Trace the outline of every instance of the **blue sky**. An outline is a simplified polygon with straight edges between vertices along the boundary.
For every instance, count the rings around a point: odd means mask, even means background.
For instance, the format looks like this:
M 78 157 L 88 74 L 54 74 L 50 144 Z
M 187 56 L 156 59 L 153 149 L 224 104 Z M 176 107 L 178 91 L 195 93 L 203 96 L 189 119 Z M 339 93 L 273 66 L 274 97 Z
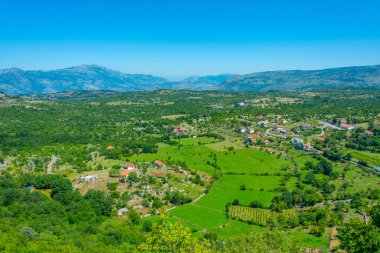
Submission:
M 0 0 L 0 68 L 17 67 L 25 69 L 52 69 L 84 64 L 98 64 L 128 73 L 147 73 L 174 78 L 197 74 L 237 73 L 241 74 L 267 70 L 290 69 L 314 69 L 340 66 L 380 64 L 380 1 L 376 0 L 264 0 L 258 1 L 230 0 L 106 0 Z

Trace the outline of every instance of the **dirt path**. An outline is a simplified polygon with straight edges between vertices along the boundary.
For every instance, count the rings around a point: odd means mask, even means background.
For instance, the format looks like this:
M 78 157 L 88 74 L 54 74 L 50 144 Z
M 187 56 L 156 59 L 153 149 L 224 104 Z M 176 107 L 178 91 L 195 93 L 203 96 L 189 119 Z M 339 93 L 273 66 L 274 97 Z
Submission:
M 52 174 L 53 165 L 60 159 L 56 156 L 54 155 L 53 154 L 51 160 L 47 166 L 47 174 Z
M 334 248 L 337 248 L 335 247 L 339 246 L 339 242 L 340 243 L 337 237 L 338 231 L 337 232 L 337 227 L 335 226 L 332 228 L 331 235 L 329 248 L 330 252 L 333 252 Z
M 200 196 L 190 203 L 187 204 L 192 204 L 198 201 L 207 194 L 202 193 L 204 194 L 201 194 Z M 174 209 L 180 206 L 175 206 L 166 210 L 169 211 Z

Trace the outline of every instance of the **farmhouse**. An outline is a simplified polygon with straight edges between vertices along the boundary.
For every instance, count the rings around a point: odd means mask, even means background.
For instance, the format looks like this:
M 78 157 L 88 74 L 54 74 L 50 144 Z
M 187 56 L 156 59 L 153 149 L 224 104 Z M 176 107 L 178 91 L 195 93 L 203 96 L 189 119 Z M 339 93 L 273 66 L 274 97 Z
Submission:
M 256 118 L 260 120 L 264 119 L 263 118 L 263 116 L 262 115 L 258 115 Z
M 162 161 L 158 160 L 157 159 L 154 163 L 155 166 L 159 167 L 163 167 L 164 165 L 164 163 Z
M 113 146 L 109 146 L 105 149 L 109 150 L 113 150 L 115 148 Z
M 363 134 L 367 136 L 373 136 L 374 134 L 372 131 L 366 130 Z
M 130 173 L 135 172 L 139 171 L 137 170 L 139 169 L 135 168 L 131 170 L 126 170 L 121 172 L 119 175 L 119 177 L 123 178 L 127 178 L 128 177 Z
M 98 175 L 89 175 L 87 176 L 80 176 L 79 181 L 82 182 L 94 182 L 98 179 Z
M 325 140 L 325 138 L 318 136 L 314 139 L 318 140 L 316 141 L 320 141 L 324 142 Z
M 186 128 L 183 128 L 179 126 L 175 126 L 173 129 L 173 132 L 179 134 L 184 134 L 188 131 L 187 130 Z
M 263 145 L 267 145 L 271 143 L 270 142 L 269 140 L 264 140 L 263 143 Z
M 311 149 L 312 149 L 310 144 L 308 143 L 304 143 L 303 146 L 303 150 L 307 151 L 311 151 Z
M 254 128 L 249 128 L 248 133 L 252 134 L 253 133 L 255 132 Z
M 341 127 L 347 130 L 353 130 L 354 128 L 354 126 L 350 124 L 348 124 L 344 123 L 340 125 Z
M 127 163 L 122 167 L 126 170 L 129 171 L 130 170 L 134 170 L 135 169 L 135 165 L 132 163 Z
M 252 141 L 254 138 L 252 134 L 248 134 L 248 135 L 245 136 L 247 137 L 243 138 L 247 141 L 253 142 Z

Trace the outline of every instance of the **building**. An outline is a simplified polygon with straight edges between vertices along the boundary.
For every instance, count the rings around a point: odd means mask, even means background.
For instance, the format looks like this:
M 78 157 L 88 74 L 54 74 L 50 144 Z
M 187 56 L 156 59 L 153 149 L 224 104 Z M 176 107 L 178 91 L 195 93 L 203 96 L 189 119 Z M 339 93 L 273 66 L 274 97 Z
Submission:
M 251 134 L 255 132 L 254 128 L 249 128 L 248 133 Z
M 246 131 L 246 128 L 244 127 L 240 127 L 238 130 L 238 132 L 243 133 L 247 132 Z
M 94 182 L 98 179 L 98 175 L 89 175 L 87 176 L 80 176 L 79 181 L 82 182 Z
M 132 163 L 126 163 L 123 167 L 126 171 L 127 169 L 127 171 L 136 169 L 134 164 Z
M 154 163 L 155 166 L 159 167 L 163 167 L 164 165 L 164 163 L 162 161 L 158 160 L 157 159 Z
M 283 129 L 281 129 L 280 132 L 282 134 L 287 134 L 287 130 Z
M 252 139 L 254 139 L 253 135 L 251 134 L 247 134 L 244 139 L 247 141 L 252 141 Z
M 304 145 L 303 140 L 299 138 L 293 138 L 292 140 L 292 144 L 295 148 L 299 149 L 303 149 Z
M 131 170 L 126 170 L 121 172 L 119 175 L 119 177 L 123 178 L 127 178 L 128 177 L 130 173 L 135 172 L 139 171 L 137 170 L 139 169 L 135 168 Z
M 307 124 L 303 124 L 301 125 L 302 129 L 307 130 L 311 129 L 311 125 Z
M 263 118 L 263 116 L 262 115 L 258 115 L 256 118 L 260 120 L 264 119 Z
M 109 150 L 113 150 L 115 148 L 113 146 L 109 146 L 105 149 Z
M 263 145 L 267 145 L 271 143 L 270 142 L 269 140 L 264 140 L 263 143 Z
M 187 129 L 179 126 L 176 126 L 173 128 L 173 132 L 179 134 L 185 134 L 187 131 Z
M 284 129 L 285 128 L 281 125 L 276 125 L 275 128 L 275 130 L 280 131 Z
M 312 149 L 310 144 L 308 143 L 304 143 L 303 146 L 303 150 L 307 151 L 311 151 L 311 149 Z
M 363 134 L 367 136 L 373 136 L 374 134 L 372 131 L 366 130 Z
M 260 127 L 266 128 L 268 126 L 269 122 L 270 121 L 264 120 L 266 121 L 261 121 L 257 123 Z
M 320 141 L 324 142 L 325 140 L 325 138 L 318 136 L 314 139 L 318 140 L 316 141 Z
M 275 118 L 277 120 L 279 120 L 283 117 L 280 115 L 276 115 Z
M 345 129 L 351 131 L 352 129 L 353 131 L 355 127 L 353 125 L 344 123 L 339 125 L 341 126 L 341 127 Z

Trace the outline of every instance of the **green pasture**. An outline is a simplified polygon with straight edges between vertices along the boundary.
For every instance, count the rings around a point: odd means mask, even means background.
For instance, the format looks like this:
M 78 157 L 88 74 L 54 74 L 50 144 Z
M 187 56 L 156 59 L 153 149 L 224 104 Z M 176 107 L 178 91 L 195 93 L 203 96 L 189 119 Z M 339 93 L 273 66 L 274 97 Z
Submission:
M 257 173 L 267 173 L 271 174 L 278 173 L 283 173 L 289 166 L 290 168 L 291 163 L 283 158 L 278 158 L 263 151 L 259 151 L 252 149 L 240 149 L 242 150 L 231 151 L 222 153 L 218 153 L 218 164 L 222 169 L 224 173 L 244 173 L 248 174 Z
M 346 149 L 342 150 L 342 153 L 347 154 L 347 153 L 351 153 L 352 157 L 357 160 L 362 160 L 367 162 L 375 166 L 380 166 L 380 154 L 376 153 L 373 153 L 365 151 L 359 151 L 351 149 Z

